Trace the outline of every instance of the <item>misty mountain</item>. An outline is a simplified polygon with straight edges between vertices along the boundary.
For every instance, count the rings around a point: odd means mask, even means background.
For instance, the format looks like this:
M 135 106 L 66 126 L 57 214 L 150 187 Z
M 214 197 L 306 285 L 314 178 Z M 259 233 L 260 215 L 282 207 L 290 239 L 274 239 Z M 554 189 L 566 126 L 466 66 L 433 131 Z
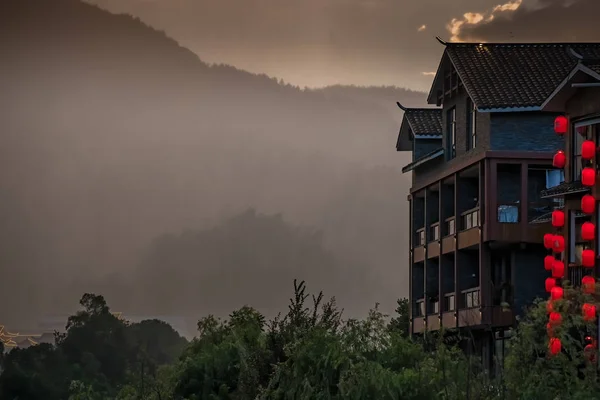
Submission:
M 128 297 L 134 287 L 149 308 L 164 301 L 139 285 L 143 277 L 135 275 L 145 263 L 154 239 L 165 234 L 216 227 L 249 207 L 270 214 L 280 213 L 292 225 L 311 226 L 323 232 L 323 243 L 335 259 L 335 276 L 344 277 L 345 268 L 367 270 L 374 282 L 358 304 L 366 304 L 364 296 L 393 307 L 396 297 L 407 294 L 404 265 L 406 258 L 406 194 L 410 180 L 398 172 L 409 156 L 396 153 L 394 146 L 401 116 L 394 101 L 415 105 L 424 103 L 425 94 L 396 88 L 331 87 L 322 89 L 300 89 L 263 75 L 250 74 L 230 66 L 207 64 L 165 35 L 130 16 L 112 14 L 77 0 L 10 0 L 0 3 L 0 190 L 0 271 L 0 300 L 17 306 L 2 313 L 7 323 L 50 312 L 56 313 L 88 285 L 114 278 L 113 293 L 105 293 L 116 308 L 129 306 Z M 351 299 L 353 293 L 364 293 L 362 281 L 349 280 L 334 295 Z M 243 302 L 258 301 L 260 292 L 274 283 L 256 271 L 256 299 L 247 294 Z M 305 278 L 316 289 L 323 271 L 318 266 L 306 267 Z M 171 307 L 177 308 L 190 299 L 181 299 Z M 222 290 L 236 291 L 235 287 L 224 285 Z M 352 312 L 353 303 L 341 305 Z M 288 281 L 275 283 L 290 287 Z M 191 280 L 199 271 L 190 271 Z M 185 270 L 177 271 L 185 279 Z

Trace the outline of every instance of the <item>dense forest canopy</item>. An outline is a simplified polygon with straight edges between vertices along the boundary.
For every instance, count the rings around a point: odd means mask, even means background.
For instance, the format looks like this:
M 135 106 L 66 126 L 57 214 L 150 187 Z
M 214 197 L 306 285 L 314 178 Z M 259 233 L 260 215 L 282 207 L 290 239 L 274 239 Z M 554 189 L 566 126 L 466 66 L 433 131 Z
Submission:
M 408 105 L 422 104 L 426 94 L 392 87 L 371 88 L 339 86 L 320 89 L 300 89 L 266 76 L 254 75 L 226 65 L 209 65 L 165 35 L 130 16 L 112 14 L 77 0 L 11 0 L 0 3 L 0 32 L 2 61 L 0 77 L 0 187 L 3 194 L 0 203 L 0 267 L 4 275 L 0 285 L 0 301 L 19 303 L 2 316 L 4 324 L 24 326 L 41 315 L 69 312 L 75 292 L 111 281 L 109 292 L 116 308 L 131 314 L 141 313 L 124 300 L 137 282 L 147 282 L 149 275 L 132 276 L 145 265 L 160 263 L 149 259 L 155 239 L 168 233 L 177 236 L 184 231 L 217 230 L 231 218 L 251 208 L 268 215 L 281 214 L 286 224 L 309 227 L 322 233 L 321 252 L 327 253 L 334 272 L 325 272 L 311 254 L 298 254 L 305 278 L 315 281 L 336 279 L 345 281 L 336 291 L 348 312 L 360 312 L 373 299 L 390 312 L 397 297 L 407 293 L 406 232 L 408 177 L 398 172 L 410 156 L 394 152 L 401 114 L 394 103 L 399 100 Z M 251 258 L 238 260 L 236 267 L 253 275 L 254 293 L 235 301 L 264 304 L 259 295 L 284 284 L 289 274 L 255 271 Z M 200 298 L 165 292 L 160 299 L 139 287 L 135 288 L 147 308 L 171 306 L 174 314 L 181 308 L 205 307 Z M 180 261 L 178 280 L 211 279 L 210 266 Z M 215 291 L 250 292 L 243 281 L 225 283 L 221 280 L 211 283 Z M 368 290 L 355 276 L 370 275 Z M 263 248 L 261 257 L 279 257 Z M 357 292 L 368 301 L 356 302 Z

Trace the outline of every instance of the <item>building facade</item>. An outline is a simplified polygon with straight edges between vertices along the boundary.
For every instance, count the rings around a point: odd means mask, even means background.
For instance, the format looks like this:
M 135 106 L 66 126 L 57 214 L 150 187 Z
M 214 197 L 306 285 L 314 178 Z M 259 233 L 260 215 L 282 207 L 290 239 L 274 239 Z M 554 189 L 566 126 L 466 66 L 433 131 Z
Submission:
M 541 193 L 542 198 L 559 198 L 564 204 L 565 225 L 561 232 L 565 239 L 564 263 L 567 267 L 565 278 L 575 286 L 579 286 L 584 276 L 598 277 L 598 259 L 597 255 L 600 250 L 600 241 L 598 231 L 600 211 L 597 200 L 593 213 L 582 211 L 582 197 L 588 194 L 598 199 L 600 195 L 598 182 L 593 186 L 585 186 L 582 182 L 582 172 L 585 167 L 593 168 L 597 175 L 600 165 L 596 155 L 590 160 L 583 160 L 582 155 L 582 146 L 585 141 L 593 141 L 597 150 L 600 142 L 600 54 L 579 49 L 570 49 L 570 54 L 578 62 L 543 105 L 544 110 L 559 112 L 567 118 L 567 131 L 562 135 L 563 141 L 562 148 L 566 157 L 564 172 L 565 180 L 561 185 Z M 582 254 L 584 249 L 592 249 L 596 255 L 595 268 L 582 267 Z M 581 228 L 585 222 L 592 222 L 596 228 L 595 239 L 591 241 L 582 239 Z M 542 221 L 550 220 L 552 216 L 546 215 Z
M 573 49 L 586 54 L 600 52 L 600 44 L 493 44 L 447 43 L 440 40 L 445 48 L 427 101 L 436 108 L 416 109 L 402 107 L 404 115 L 396 146 L 398 151 L 412 151 L 414 160 L 402 170 L 412 174 L 412 185 L 409 196 L 410 212 L 409 294 L 411 307 L 411 334 L 416 335 L 441 329 L 468 330 L 472 339 L 466 345 L 491 367 L 503 359 L 505 335 L 515 322 L 515 318 L 534 298 L 545 296 L 544 281 L 548 273 L 541 266 L 547 253 L 543 246 L 543 235 L 552 229 L 544 216 L 563 204 L 563 198 L 545 193 L 565 181 L 562 171 L 552 167 L 552 159 L 556 151 L 564 147 L 563 138 L 554 134 L 554 119 L 564 111 L 547 106 L 549 98 L 558 96 L 557 89 L 580 62 L 571 54 Z

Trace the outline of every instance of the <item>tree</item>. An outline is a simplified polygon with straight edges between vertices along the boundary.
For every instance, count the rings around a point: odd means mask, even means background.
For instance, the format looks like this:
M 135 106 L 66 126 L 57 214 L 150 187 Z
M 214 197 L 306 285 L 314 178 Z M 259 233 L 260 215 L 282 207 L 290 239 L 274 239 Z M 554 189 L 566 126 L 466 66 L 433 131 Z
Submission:
M 397 299 L 397 306 L 395 310 L 397 316 L 391 319 L 389 326 L 390 330 L 399 334 L 404 337 L 408 337 L 410 332 L 409 302 L 407 298 Z

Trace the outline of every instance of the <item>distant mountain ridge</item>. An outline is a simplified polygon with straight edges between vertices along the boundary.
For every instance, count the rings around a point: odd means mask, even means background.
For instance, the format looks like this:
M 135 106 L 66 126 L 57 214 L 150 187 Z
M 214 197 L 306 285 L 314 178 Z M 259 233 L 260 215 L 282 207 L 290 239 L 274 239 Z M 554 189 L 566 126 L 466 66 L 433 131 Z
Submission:
M 394 146 L 401 114 L 394 101 L 410 105 L 424 104 L 426 94 L 397 88 L 337 86 L 305 90 L 228 66 L 207 64 L 172 39 L 131 16 L 115 15 L 77 0 L 10 0 L 0 3 L 0 133 L 0 270 L 11 277 L 0 281 L 0 300 L 9 301 L 24 291 L 37 294 L 21 300 L 22 309 L 42 313 L 52 312 L 82 295 L 56 289 L 73 281 L 87 281 L 117 273 L 126 275 L 139 261 L 139 253 L 156 236 L 190 227 L 205 227 L 251 206 L 265 212 L 283 213 L 290 222 L 320 227 L 338 256 L 353 262 L 367 264 L 380 285 L 372 290 L 373 300 L 392 301 L 402 293 L 397 288 L 404 276 L 397 266 L 405 240 L 405 217 L 401 208 L 410 181 L 398 171 L 409 155 L 396 153 Z M 7 310 L 7 324 L 20 323 L 21 309 Z M 307 271 L 308 278 L 318 279 L 319 271 Z M 350 284 L 347 295 L 362 283 Z

